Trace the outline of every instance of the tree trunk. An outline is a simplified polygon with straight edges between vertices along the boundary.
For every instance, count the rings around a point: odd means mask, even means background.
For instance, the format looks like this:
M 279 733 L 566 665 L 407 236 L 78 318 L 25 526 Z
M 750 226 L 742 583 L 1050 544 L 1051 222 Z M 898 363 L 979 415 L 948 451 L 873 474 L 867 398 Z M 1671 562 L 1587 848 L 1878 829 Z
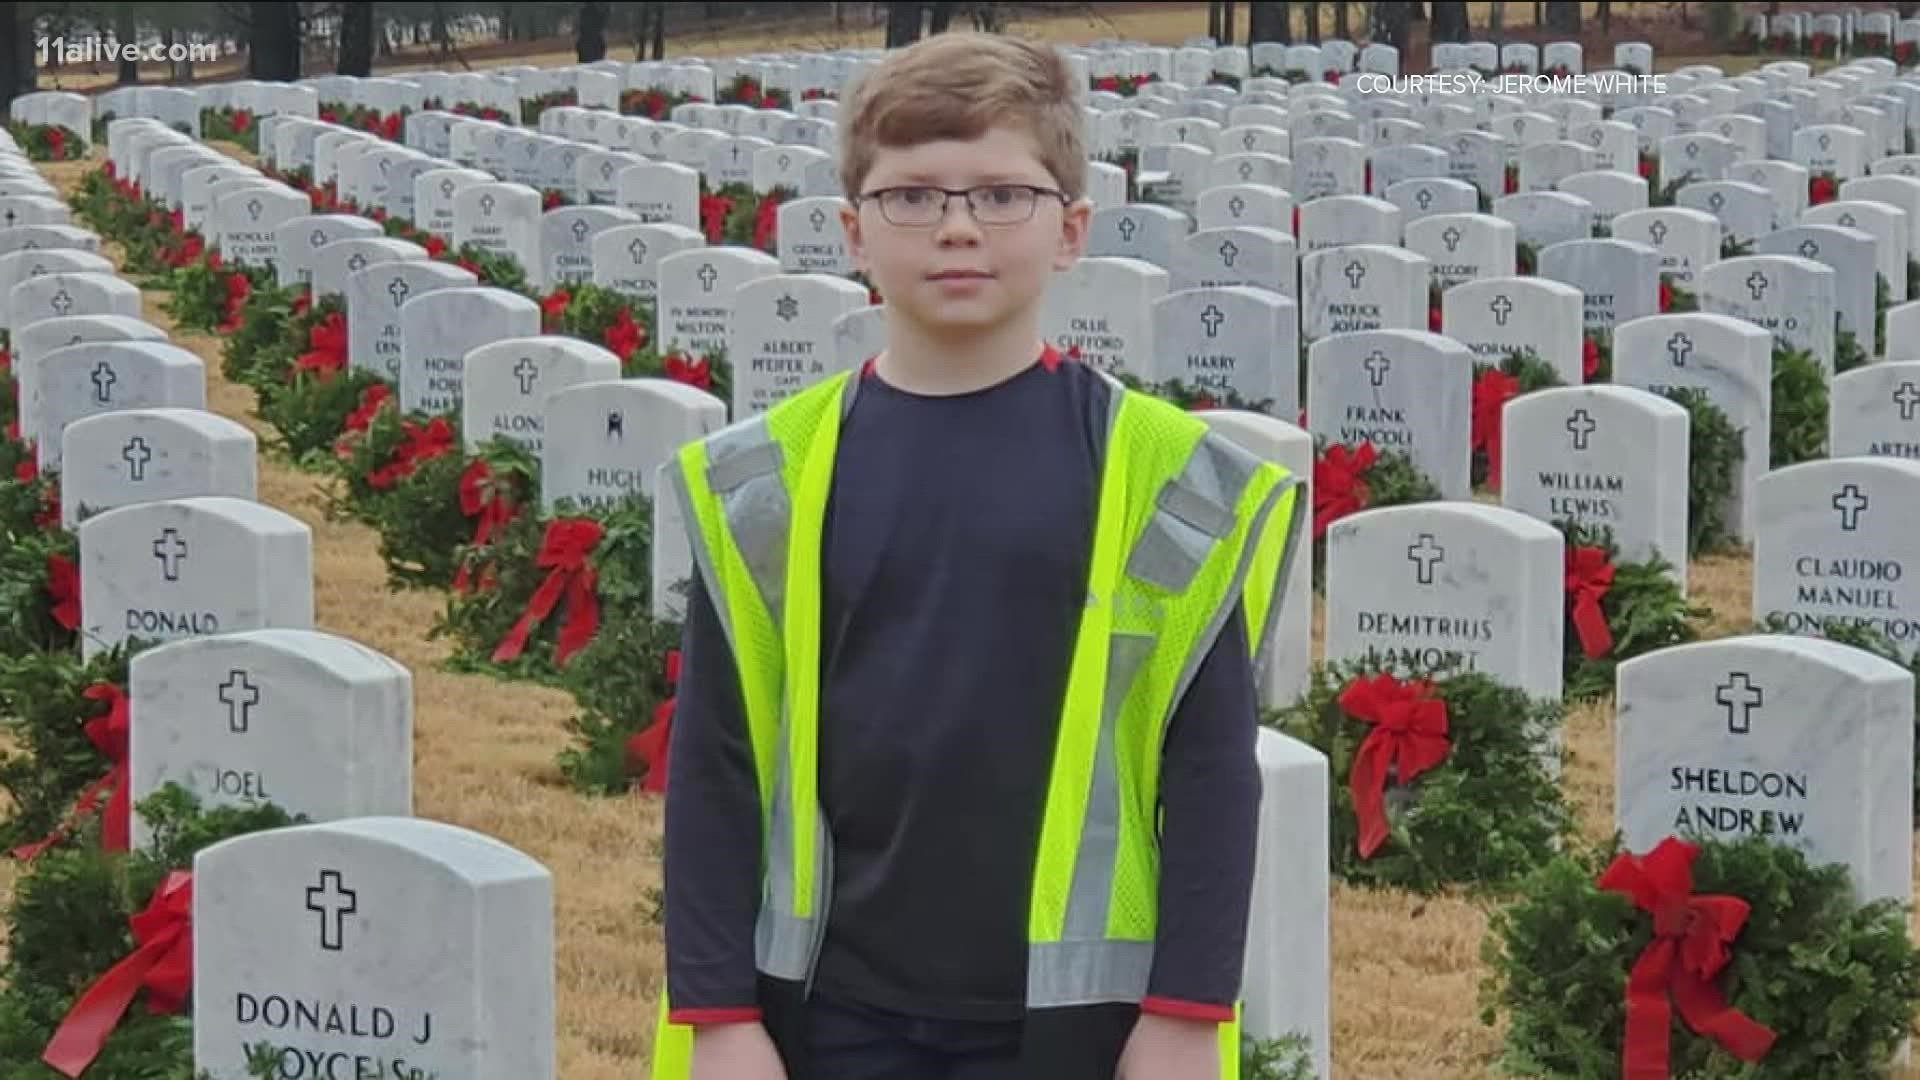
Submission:
M 249 77 L 258 81 L 295 82 L 301 75 L 301 31 L 298 5 L 274 0 L 253 0 L 250 4 L 250 38 Z
M 1306 27 L 1305 39 L 1307 43 L 1318 45 L 1320 41 L 1319 18 L 1319 0 L 1309 0 L 1305 5 Z
M 1411 18 L 1413 5 L 1405 0 L 1377 0 L 1372 6 L 1371 38 L 1375 42 L 1390 45 L 1404 53 L 1409 49 Z
M 1536 28 L 1544 27 L 1545 23 L 1544 6 L 1542 0 L 1533 0 L 1533 23 Z
M 368 78 L 372 72 L 372 60 L 374 24 L 372 4 L 348 3 L 341 6 L 336 74 Z
M 947 32 L 955 4 L 946 0 L 941 0 L 930 4 L 929 34 L 938 34 Z
M 30 13 L 33 5 L 4 0 L 0 4 L 0 26 L 9 32 L 3 36 L 9 44 L 0 50 L 0 109 L 5 109 L 15 97 L 33 91 L 35 87 L 35 57 Z
M 1222 19 L 1221 36 L 1217 39 L 1223 47 L 1233 45 L 1235 41 L 1236 5 L 1233 0 L 1225 0 L 1222 4 Z
M 1290 24 L 1290 4 L 1284 0 L 1273 2 L 1269 0 L 1253 0 L 1249 3 L 1248 34 L 1248 45 L 1269 42 L 1285 43 L 1291 41 Z
M 1411 3 L 1410 14 L 1410 23 L 1424 23 L 1427 19 L 1427 15 L 1424 4 L 1416 1 Z
M 1545 5 L 1546 28 L 1557 33 L 1575 35 L 1580 33 L 1582 4 L 1577 0 L 1550 0 Z
M 602 0 L 591 0 L 580 5 L 576 34 L 576 53 L 579 63 L 592 63 L 604 59 L 607 53 L 606 32 L 608 17 L 608 5 Z
M 129 5 L 122 5 L 116 20 L 115 35 L 121 47 L 118 76 L 118 85 L 134 85 L 139 83 L 138 53 L 134 51 L 137 45 L 138 28 L 135 14 Z
M 667 3 L 654 3 L 653 8 L 653 18 L 651 32 L 651 60 L 663 60 L 665 56 L 665 33 L 667 10 Z
M 1438 42 L 1464 42 L 1468 40 L 1469 30 L 1469 17 L 1467 5 L 1463 0 L 1435 0 L 1432 4 L 1430 27 L 1430 40 Z
M 918 40 L 921 32 L 922 6 L 919 2 L 899 2 L 888 3 L 888 11 L 885 46 L 890 49 L 909 45 Z
M 1498 39 L 1503 28 L 1505 3 L 1500 0 L 1494 0 L 1489 4 L 1488 25 L 1488 34 L 1491 39 Z
M 1208 25 L 1207 36 L 1215 42 L 1221 41 L 1221 4 L 1218 0 L 1214 0 L 1208 4 Z
M 1602 33 L 1610 33 L 1610 11 L 1611 5 L 1609 0 L 1598 0 L 1595 13 L 1599 23 Z
M 1333 4 L 1334 12 L 1334 34 L 1336 40 L 1351 40 L 1352 36 L 1350 28 L 1349 5 L 1342 0 Z

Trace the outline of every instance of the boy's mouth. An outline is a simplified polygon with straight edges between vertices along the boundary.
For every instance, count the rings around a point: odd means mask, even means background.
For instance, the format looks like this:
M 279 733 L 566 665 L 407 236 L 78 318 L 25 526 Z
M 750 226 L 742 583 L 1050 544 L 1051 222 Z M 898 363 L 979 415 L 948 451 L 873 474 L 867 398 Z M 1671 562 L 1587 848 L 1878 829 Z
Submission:
M 994 276 L 986 271 L 976 270 L 944 270 L 927 275 L 927 279 L 934 281 L 957 280 L 982 280 L 989 279 Z

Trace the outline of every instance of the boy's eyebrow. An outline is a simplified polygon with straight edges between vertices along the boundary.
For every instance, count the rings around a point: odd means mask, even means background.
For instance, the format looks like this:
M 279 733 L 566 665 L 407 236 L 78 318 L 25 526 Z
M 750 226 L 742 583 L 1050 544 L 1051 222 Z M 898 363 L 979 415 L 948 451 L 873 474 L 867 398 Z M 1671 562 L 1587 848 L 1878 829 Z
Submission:
M 1029 181 L 1017 173 L 994 171 L 974 177 L 968 186 L 1009 183 L 1028 183 Z M 910 172 L 901 177 L 898 182 L 904 184 L 938 186 L 943 183 L 942 178 L 926 172 Z

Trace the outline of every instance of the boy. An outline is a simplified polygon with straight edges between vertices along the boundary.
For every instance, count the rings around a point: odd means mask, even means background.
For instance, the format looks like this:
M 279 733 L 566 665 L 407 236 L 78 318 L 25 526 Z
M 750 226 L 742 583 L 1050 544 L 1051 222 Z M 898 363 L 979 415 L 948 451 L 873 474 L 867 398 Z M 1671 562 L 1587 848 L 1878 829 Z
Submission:
M 1293 482 L 1170 405 L 1145 398 L 1043 343 L 1038 324 L 1048 279 L 1080 257 L 1089 225 L 1082 115 L 1069 67 L 1054 49 L 989 35 L 944 34 L 888 56 L 842 107 L 848 249 L 886 299 L 888 345 L 871 361 L 682 450 L 663 498 L 681 498 L 695 553 L 669 771 L 666 842 L 668 992 L 653 1076 L 703 1080 L 1195 1080 L 1238 1075 L 1237 1011 L 1259 796 L 1253 651 L 1270 625 L 1297 521 Z

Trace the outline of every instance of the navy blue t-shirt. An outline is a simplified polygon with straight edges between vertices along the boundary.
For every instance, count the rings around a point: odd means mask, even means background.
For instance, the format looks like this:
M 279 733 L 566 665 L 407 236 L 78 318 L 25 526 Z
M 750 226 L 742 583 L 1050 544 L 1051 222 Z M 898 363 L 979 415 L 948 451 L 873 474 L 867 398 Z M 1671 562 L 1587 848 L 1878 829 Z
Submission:
M 1074 637 L 1085 600 L 1110 385 L 1083 364 L 1042 362 L 976 393 L 917 396 L 867 373 L 842 428 L 824 532 L 819 793 L 834 843 L 833 898 L 815 986 L 830 995 L 917 1016 L 966 1020 L 1017 1019 L 1025 1008 L 1028 898 Z M 709 597 L 696 581 L 689 603 L 669 771 L 666 852 L 668 987 L 676 1010 L 751 1007 L 756 997 L 753 931 L 760 895 L 758 801 L 734 661 Z M 1242 616 L 1228 622 L 1170 723 L 1164 761 L 1161 910 L 1150 996 L 1211 1005 L 1231 1004 L 1240 988 L 1260 786 L 1255 760 L 1256 692 Z

